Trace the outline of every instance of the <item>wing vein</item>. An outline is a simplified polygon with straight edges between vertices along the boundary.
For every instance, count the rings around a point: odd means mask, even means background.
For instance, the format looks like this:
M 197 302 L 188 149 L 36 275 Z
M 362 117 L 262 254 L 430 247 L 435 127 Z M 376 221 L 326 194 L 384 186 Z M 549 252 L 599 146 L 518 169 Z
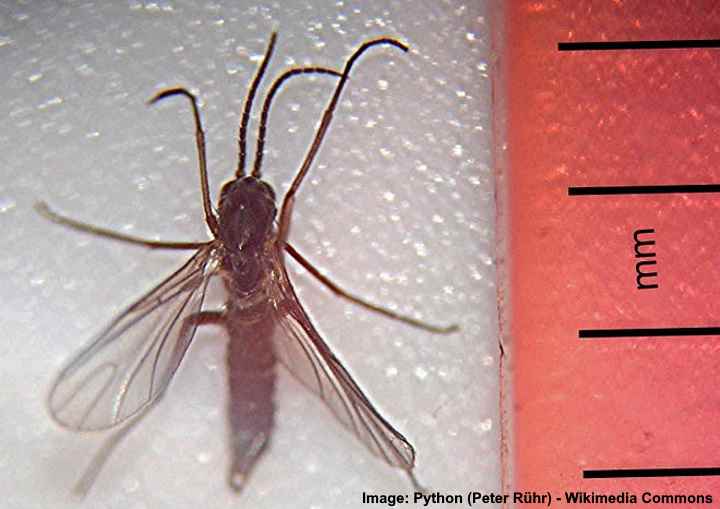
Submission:
M 193 338 L 197 326 L 185 321 L 201 310 L 208 281 L 217 271 L 219 264 L 219 246 L 214 243 L 201 248 L 184 265 L 130 306 L 107 326 L 61 373 L 50 392 L 49 405 L 53 418 L 62 425 L 78 430 L 100 430 L 114 427 L 136 415 L 158 401 L 173 377 Z

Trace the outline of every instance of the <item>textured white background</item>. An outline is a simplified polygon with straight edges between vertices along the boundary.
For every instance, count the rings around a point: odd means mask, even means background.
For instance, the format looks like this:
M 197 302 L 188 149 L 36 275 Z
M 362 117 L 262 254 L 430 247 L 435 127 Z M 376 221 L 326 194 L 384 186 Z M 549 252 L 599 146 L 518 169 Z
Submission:
M 294 280 L 319 328 L 387 418 L 417 446 L 417 477 L 431 489 L 450 494 L 499 488 L 495 277 L 493 262 L 493 186 L 490 168 L 490 86 L 487 68 L 490 35 L 484 5 L 475 1 L 313 2 L 63 2 L 3 2 L 0 6 L 0 173 L 0 203 L 3 340 L 0 344 L 0 490 L 5 508 L 57 507 L 178 508 L 188 507 L 319 508 L 361 507 L 360 493 L 410 493 L 408 479 L 371 455 L 334 421 L 323 405 L 282 371 L 277 396 L 277 424 L 272 444 L 242 496 L 228 490 L 225 407 L 224 334 L 214 329 L 201 330 L 166 398 L 118 449 L 83 502 L 68 493 L 104 436 L 77 434 L 57 427 L 46 412 L 45 396 L 58 369 L 116 313 L 180 265 L 187 254 L 150 252 L 63 229 L 40 218 L 31 207 L 40 198 L 70 216 L 135 234 L 174 240 L 207 239 L 201 212 L 191 118 L 187 104 L 178 98 L 148 109 L 143 102 L 163 86 L 186 85 L 200 96 L 207 136 L 212 195 L 235 169 L 237 121 L 243 96 L 272 30 L 280 35 L 268 77 L 291 65 L 314 64 L 340 68 L 354 48 L 369 37 L 396 36 L 413 47 L 408 55 L 386 47 L 367 53 L 356 66 L 322 151 L 300 193 L 291 239 L 320 268 L 359 295 L 437 323 L 460 323 L 462 331 L 449 337 L 423 333 L 340 303 L 299 270 Z M 265 176 L 281 195 L 299 165 L 334 80 L 296 78 L 280 95 L 271 118 Z

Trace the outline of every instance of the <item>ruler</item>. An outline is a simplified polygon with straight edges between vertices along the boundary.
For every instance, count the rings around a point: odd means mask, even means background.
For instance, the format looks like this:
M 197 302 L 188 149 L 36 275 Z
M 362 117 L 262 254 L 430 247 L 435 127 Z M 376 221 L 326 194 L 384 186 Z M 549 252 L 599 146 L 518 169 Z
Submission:
M 505 45 L 500 56 L 507 126 L 504 152 L 500 153 L 508 256 L 506 290 L 510 301 L 503 311 L 507 340 L 503 376 L 510 388 L 504 394 L 506 456 L 505 463 L 506 491 L 549 493 L 554 506 L 572 505 L 592 499 L 597 506 L 617 507 L 617 497 L 636 496 L 636 505 L 694 506 L 720 502 L 720 297 L 720 93 L 720 14 L 711 1 L 686 5 L 679 2 L 559 2 L 509 2 L 505 8 Z

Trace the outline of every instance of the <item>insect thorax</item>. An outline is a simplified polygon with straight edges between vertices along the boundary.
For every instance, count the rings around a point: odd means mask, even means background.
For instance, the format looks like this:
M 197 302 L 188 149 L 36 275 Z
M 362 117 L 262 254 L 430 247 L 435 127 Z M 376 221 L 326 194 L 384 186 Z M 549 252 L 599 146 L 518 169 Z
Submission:
M 222 187 L 219 212 L 220 232 L 220 238 L 225 249 L 231 252 L 240 251 L 247 253 L 260 252 L 266 240 L 273 234 L 273 223 L 276 213 L 275 194 L 272 188 L 264 182 L 254 177 L 245 177 L 227 183 Z
M 268 257 L 266 251 L 274 233 L 273 223 L 276 215 L 275 194 L 271 186 L 256 178 L 250 176 L 228 182 L 222 187 L 219 211 L 220 237 L 224 250 L 223 263 L 232 275 L 233 290 L 240 294 L 252 293 L 262 283 L 267 271 Z

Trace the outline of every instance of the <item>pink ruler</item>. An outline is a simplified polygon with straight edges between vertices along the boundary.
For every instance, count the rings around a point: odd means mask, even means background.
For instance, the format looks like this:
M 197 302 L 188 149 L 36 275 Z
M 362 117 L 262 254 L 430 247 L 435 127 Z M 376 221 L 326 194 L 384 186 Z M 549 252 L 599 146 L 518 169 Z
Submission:
M 505 42 L 499 60 L 507 114 L 505 204 L 509 304 L 504 311 L 506 333 L 510 339 L 503 375 L 511 390 L 505 390 L 506 489 L 551 494 L 554 507 L 567 505 L 566 492 L 637 497 L 636 507 L 649 507 L 660 502 L 641 497 L 674 496 L 664 507 L 711 506 L 692 502 L 691 496 L 711 497 L 714 504 L 720 503 L 720 194 L 720 157 L 720 47 L 586 49 L 560 52 L 558 43 L 625 41 L 679 41 L 720 39 L 720 10 L 716 2 L 562 1 L 508 2 L 505 8 Z

